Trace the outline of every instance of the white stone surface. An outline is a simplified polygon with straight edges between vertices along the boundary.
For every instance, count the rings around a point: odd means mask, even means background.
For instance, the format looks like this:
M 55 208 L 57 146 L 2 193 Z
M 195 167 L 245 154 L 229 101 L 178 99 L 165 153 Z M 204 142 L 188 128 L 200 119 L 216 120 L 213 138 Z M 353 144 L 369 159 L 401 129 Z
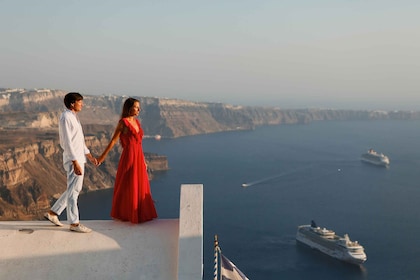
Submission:
M 108 220 L 82 221 L 83 224 L 93 229 L 92 233 L 81 233 L 71 232 L 68 225 L 59 228 L 48 221 L 10 221 L 0 222 L 0 279 L 35 280 L 41 279 L 74 280 L 96 279 L 104 280 L 111 279 L 164 280 L 201 280 L 203 273 L 203 185 L 181 185 L 180 219 L 158 219 L 141 224 Z
M 0 279 L 123 279 L 153 279 L 172 280 L 177 278 L 178 241 L 179 223 L 178 219 L 168 220 L 161 220 L 157 219 L 143 224 L 136 224 L 114 221 L 82 221 L 85 225 L 92 228 L 93 232 L 87 234 L 71 232 L 68 227 L 57 227 L 46 221 L 32 221 L 0 222 Z
M 191 185 L 183 184 L 181 188 L 180 215 L 179 232 L 179 250 L 178 280 L 193 280 L 202 279 L 203 275 L 203 195 L 203 184 Z

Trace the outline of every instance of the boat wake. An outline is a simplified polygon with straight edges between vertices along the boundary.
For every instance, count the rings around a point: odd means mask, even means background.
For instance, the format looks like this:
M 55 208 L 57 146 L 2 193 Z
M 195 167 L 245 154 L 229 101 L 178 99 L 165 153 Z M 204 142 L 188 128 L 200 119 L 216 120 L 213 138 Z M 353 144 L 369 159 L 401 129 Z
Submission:
M 312 173 L 305 174 L 305 176 L 299 176 L 298 181 L 301 183 L 306 183 L 315 181 L 332 175 L 337 174 L 337 172 L 341 173 L 343 169 L 341 168 L 337 168 L 336 164 L 330 165 L 332 164 L 317 164 L 318 167 L 323 165 L 324 172 Z M 315 164 L 312 164 L 298 168 L 272 176 L 263 178 L 255 181 L 243 183 L 241 186 L 244 188 L 268 182 L 288 175 L 292 175 L 299 172 L 308 170 L 315 166 Z M 359 166 L 358 164 L 354 164 L 351 162 L 346 164 L 340 164 L 340 167 L 344 167 L 347 169 L 353 167 Z
M 256 185 L 270 181 L 281 177 L 284 176 L 299 172 L 300 171 L 311 168 L 313 166 L 311 165 L 309 166 L 307 166 L 294 169 L 287 172 L 280 173 L 280 174 L 268 177 L 254 181 L 246 183 L 243 183 L 242 186 L 244 188 Z

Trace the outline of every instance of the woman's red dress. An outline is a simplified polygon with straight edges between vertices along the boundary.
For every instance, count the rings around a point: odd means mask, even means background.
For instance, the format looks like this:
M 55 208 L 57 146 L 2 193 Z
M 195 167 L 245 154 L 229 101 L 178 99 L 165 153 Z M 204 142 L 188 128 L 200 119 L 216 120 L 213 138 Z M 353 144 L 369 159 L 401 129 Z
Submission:
M 124 123 L 126 133 L 120 133 L 120 142 L 123 148 L 119 163 L 115 181 L 111 215 L 113 218 L 124 221 L 129 221 L 133 223 L 142 223 L 157 218 L 157 214 L 151 194 L 149 181 L 142 146 L 143 131 L 141 127 L 140 122 L 136 119 L 139 129 L 138 133 L 135 129 L 125 118 L 119 121 Z

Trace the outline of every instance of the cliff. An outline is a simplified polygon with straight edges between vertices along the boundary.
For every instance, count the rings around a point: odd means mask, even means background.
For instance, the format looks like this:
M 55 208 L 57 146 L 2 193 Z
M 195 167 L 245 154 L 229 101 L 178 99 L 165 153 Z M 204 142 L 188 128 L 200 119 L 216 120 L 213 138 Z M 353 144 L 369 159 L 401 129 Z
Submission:
M 133 96 L 141 101 L 141 110 L 140 117 L 145 135 L 152 136 L 158 135 L 162 137 L 171 138 L 226 131 L 251 129 L 261 125 L 304 124 L 314 121 L 333 120 L 373 120 L 396 119 L 420 119 L 420 112 L 404 111 L 337 110 L 331 109 L 297 109 L 293 110 L 274 107 L 260 107 L 240 106 L 218 103 L 204 103 L 173 99 Z M 63 101 L 65 91 L 42 89 L 43 90 L 0 89 L 0 117 L 4 120 L 0 126 L 0 130 L 23 128 L 32 128 L 55 129 L 57 125 L 57 120 L 60 113 L 64 108 Z M 122 105 L 127 96 L 94 96 L 84 95 L 84 110 L 78 115 L 82 123 L 93 133 L 99 131 L 106 132 L 113 131 L 121 112 Z
M 43 89 L 39 90 L 18 90 L 0 89 L 0 116 L 2 121 L 0 127 L 0 220 L 19 220 L 42 219 L 42 215 L 66 188 L 66 176 L 62 164 L 62 151 L 58 142 L 58 118 L 64 107 L 63 102 L 65 91 Z M 119 119 L 117 111 L 121 109 L 123 97 L 106 97 L 92 98 L 88 96 L 84 98 L 87 104 L 82 112 L 87 112 L 80 115 L 86 136 L 86 144 L 94 155 L 100 154 L 108 143 L 115 125 Z M 112 187 L 121 149 L 118 144 L 109 154 L 106 161 L 98 168 L 87 163 L 83 192 L 93 191 Z M 149 169 L 149 175 L 152 180 L 154 172 L 168 170 L 168 162 L 166 156 L 146 152 L 145 156 Z
M 42 215 L 66 188 L 66 176 L 62 164 L 62 152 L 58 142 L 58 133 L 51 131 L 44 131 L 35 130 L 16 133 L 19 139 L 10 134 L 1 134 L 0 173 L 1 177 L 0 184 L 0 220 L 18 220 L 41 219 Z M 111 151 L 106 160 L 99 168 L 87 163 L 83 192 L 93 191 L 112 187 L 114 180 L 121 147 L 118 146 Z M 149 178 L 153 178 L 153 172 L 168 170 L 168 164 L 166 156 L 149 153 L 145 153 L 145 157 L 151 172 Z M 93 154 L 99 154 L 108 142 L 109 136 L 100 132 L 99 134 L 86 136 L 86 143 Z M 13 138 L 14 144 L 9 145 Z M 6 146 L 5 141 L 9 142 Z
M 58 144 L 58 117 L 64 108 L 63 101 L 65 91 L 44 89 L 36 90 L 14 89 L 0 89 L 0 173 L 0 220 L 21 220 L 41 218 L 41 214 L 55 201 L 65 188 L 65 174 L 62 166 L 61 149 Z M 148 97 L 135 97 L 140 100 L 142 110 L 140 117 L 146 138 L 157 135 L 168 138 L 236 130 L 249 130 L 262 125 L 305 124 L 315 121 L 342 120 L 420 119 L 420 112 L 396 111 L 371 111 L 320 109 L 308 109 L 292 110 L 276 108 L 237 106 L 218 103 L 203 103 L 180 100 Z M 78 114 L 83 125 L 87 143 L 93 154 L 101 153 L 110 139 L 119 117 L 125 96 L 94 96 L 84 95 L 84 109 Z M 84 192 L 112 187 L 120 150 L 118 146 L 112 150 L 104 164 L 97 168 L 87 163 Z M 163 155 L 158 155 L 146 150 L 146 160 L 151 173 L 168 169 L 168 159 Z

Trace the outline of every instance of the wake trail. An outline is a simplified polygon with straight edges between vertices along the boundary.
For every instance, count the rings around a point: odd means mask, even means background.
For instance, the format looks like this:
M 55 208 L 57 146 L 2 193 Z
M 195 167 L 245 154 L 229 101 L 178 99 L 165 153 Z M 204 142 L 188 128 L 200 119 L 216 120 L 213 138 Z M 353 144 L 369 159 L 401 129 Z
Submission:
M 263 183 L 269 181 L 276 179 L 280 177 L 296 173 L 300 171 L 308 169 L 312 167 L 314 165 L 308 165 L 310 166 L 306 166 L 298 168 L 285 172 L 272 176 L 263 178 L 258 180 L 242 184 L 242 187 L 248 187 Z

